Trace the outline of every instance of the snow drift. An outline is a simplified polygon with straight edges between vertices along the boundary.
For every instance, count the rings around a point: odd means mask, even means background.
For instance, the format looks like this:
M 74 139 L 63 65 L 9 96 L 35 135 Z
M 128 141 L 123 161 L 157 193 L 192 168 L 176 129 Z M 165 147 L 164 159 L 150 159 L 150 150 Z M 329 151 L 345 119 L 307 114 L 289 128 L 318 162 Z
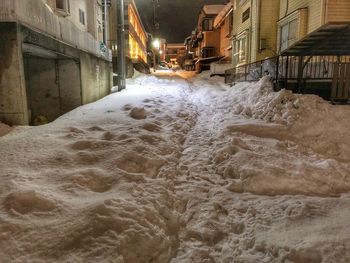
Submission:
M 331 105 L 315 96 L 296 95 L 286 91 L 274 93 L 267 78 L 257 83 L 243 83 L 230 88 L 224 85 L 221 78 L 210 78 L 207 72 L 191 79 L 187 72 L 162 72 L 155 76 L 140 75 L 129 81 L 127 89 L 96 102 L 79 108 L 44 126 L 20 129 L 0 138 L 0 261 L 9 262 L 167 262 L 175 263 L 194 262 L 350 262 L 350 228 L 348 208 L 350 204 L 349 107 Z
M 11 131 L 12 129 L 11 127 L 5 124 L 0 122 L 0 137 L 5 135 Z
M 317 96 L 294 94 L 291 91 L 283 90 L 279 92 L 273 92 L 273 87 L 268 77 L 264 77 L 260 82 L 253 84 L 242 83 L 237 85 L 229 92 L 226 103 L 233 105 L 235 114 L 240 114 L 248 118 L 260 119 L 265 121 L 283 125 L 283 129 L 287 129 L 285 135 L 287 139 L 300 142 L 321 154 L 334 158 L 349 160 L 350 156 L 350 133 L 348 132 L 350 128 L 350 110 L 348 106 L 335 106 Z

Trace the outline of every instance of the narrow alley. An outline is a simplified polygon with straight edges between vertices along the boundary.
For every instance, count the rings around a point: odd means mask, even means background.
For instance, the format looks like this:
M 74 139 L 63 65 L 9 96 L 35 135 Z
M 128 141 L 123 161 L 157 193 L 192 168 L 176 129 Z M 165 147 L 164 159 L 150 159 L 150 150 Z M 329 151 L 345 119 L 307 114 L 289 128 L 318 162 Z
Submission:
M 350 202 L 350 111 L 348 107 L 332 105 L 314 95 L 296 95 L 289 91 L 274 92 L 267 76 L 256 83 L 241 83 L 232 88 L 224 84 L 221 77 L 210 78 L 208 72 L 196 75 L 190 72 L 169 70 L 150 75 L 138 74 L 128 81 L 126 90 L 112 94 L 96 102 L 82 106 L 66 114 L 49 124 L 36 127 L 18 127 L 0 139 L 0 170 L 3 176 L 0 181 L 0 257 L 2 262 L 269 262 L 348 262 L 350 258 L 349 206 Z

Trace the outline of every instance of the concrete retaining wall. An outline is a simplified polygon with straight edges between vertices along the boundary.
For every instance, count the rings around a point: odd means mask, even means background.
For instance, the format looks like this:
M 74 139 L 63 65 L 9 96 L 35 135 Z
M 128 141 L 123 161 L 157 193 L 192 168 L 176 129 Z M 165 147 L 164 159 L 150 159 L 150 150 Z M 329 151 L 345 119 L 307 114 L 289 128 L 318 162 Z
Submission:
M 81 79 L 82 81 L 82 99 L 83 105 L 97 100 L 109 94 L 112 84 L 112 67 L 111 63 L 102 60 L 82 52 L 80 55 Z
M 28 124 L 28 119 L 27 104 L 23 66 L 21 44 L 17 29 L 17 24 L 13 23 L 1 23 L 0 26 L 0 100 L 0 121 L 9 124 Z
M 109 94 L 112 86 L 112 64 L 108 61 L 72 47 L 15 23 L 0 23 L 0 78 L 0 121 L 13 125 L 27 125 L 32 123 L 37 116 L 44 116 L 50 121 L 82 104 L 93 102 Z M 25 56 L 25 65 L 23 60 Z

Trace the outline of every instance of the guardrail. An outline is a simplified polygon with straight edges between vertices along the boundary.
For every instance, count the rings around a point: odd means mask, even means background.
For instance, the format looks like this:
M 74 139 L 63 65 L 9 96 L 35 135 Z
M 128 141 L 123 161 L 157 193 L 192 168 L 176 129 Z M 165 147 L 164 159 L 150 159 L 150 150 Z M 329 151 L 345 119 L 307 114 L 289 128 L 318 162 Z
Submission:
M 350 63 L 350 56 L 344 56 L 340 57 L 334 56 L 307 56 L 303 57 L 287 56 L 277 56 L 274 57 L 230 69 L 225 71 L 225 83 L 229 84 L 233 84 L 237 82 L 248 81 L 257 81 L 264 75 L 270 75 L 275 82 L 288 81 L 307 81 L 316 80 L 331 81 L 334 76 L 333 72 L 335 63 Z
M 232 85 L 238 82 L 257 81 L 265 75 L 269 75 L 274 82 L 275 90 L 286 88 L 300 93 L 310 89 L 314 92 L 318 89 L 317 94 L 327 99 L 336 100 L 348 100 L 350 92 L 346 89 L 350 84 L 350 67 L 348 69 L 346 64 L 350 64 L 350 56 L 277 56 L 234 68 L 225 71 L 225 83 Z M 340 65 L 343 69 L 337 70 Z

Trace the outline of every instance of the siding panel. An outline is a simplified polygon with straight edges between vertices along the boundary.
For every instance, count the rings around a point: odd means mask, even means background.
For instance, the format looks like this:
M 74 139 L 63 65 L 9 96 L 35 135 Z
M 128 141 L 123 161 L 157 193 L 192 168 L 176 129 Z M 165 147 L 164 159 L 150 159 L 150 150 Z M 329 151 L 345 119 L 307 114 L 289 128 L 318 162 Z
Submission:
M 326 22 L 339 22 L 350 21 L 350 1 L 348 0 L 328 0 L 328 4 L 326 12 Z

